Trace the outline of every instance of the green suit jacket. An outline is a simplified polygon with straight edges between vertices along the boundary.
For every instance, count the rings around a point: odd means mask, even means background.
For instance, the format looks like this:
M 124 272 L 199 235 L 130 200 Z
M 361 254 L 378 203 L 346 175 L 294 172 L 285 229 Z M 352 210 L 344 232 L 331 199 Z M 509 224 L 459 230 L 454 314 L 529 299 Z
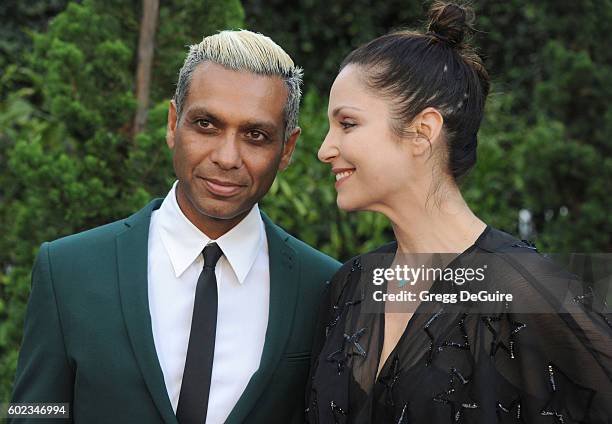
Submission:
M 31 294 L 29 300 L 12 402 L 70 402 L 72 419 L 79 423 L 177 423 L 167 392 L 154 345 L 148 300 L 147 267 L 148 236 L 151 213 L 161 205 L 162 199 L 156 199 L 129 218 L 42 245 L 33 269 Z M 307 378 L 313 333 L 324 284 L 339 267 L 339 263 L 287 234 L 263 215 L 269 248 L 270 288 L 269 321 L 260 365 L 228 418 L 227 423 L 297 423 L 303 420 L 305 382 Z M 66 419 L 56 420 L 31 419 L 33 423 L 55 422 L 66 423 Z

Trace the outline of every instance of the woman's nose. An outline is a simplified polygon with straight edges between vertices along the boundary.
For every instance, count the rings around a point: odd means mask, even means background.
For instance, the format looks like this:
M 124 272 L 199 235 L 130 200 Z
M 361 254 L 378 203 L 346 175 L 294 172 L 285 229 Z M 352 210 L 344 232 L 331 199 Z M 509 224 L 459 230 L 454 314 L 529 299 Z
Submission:
M 330 135 L 331 131 L 328 131 L 326 136 L 318 151 L 317 155 L 319 160 L 325 163 L 331 162 L 334 158 L 338 156 L 339 151 L 337 146 L 333 139 Z

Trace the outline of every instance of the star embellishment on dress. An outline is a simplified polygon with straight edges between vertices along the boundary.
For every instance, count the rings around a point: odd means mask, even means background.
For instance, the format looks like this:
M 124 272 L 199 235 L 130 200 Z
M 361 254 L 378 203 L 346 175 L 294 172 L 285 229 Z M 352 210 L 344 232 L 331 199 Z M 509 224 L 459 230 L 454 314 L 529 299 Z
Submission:
M 410 424 L 408 420 L 408 403 L 405 403 L 403 407 L 399 418 L 397 422 L 397 424 Z
M 393 397 L 393 388 L 395 384 L 399 379 L 401 371 L 399 367 L 399 358 L 396 353 L 394 357 L 391 368 L 385 376 L 380 378 L 379 382 L 385 386 L 386 394 L 386 404 L 390 406 L 396 406 Z
M 354 352 L 349 353 L 349 355 L 353 356 L 357 355 L 366 358 L 367 354 L 364 348 L 359 344 L 359 340 L 362 335 L 366 332 L 366 328 L 361 328 L 361 329 L 352 334 L 353 335 L 344 334 L 344 338 L 346 342 L 354 348 Z
M 521 412 L 521 403 L 520 398 L 516 398 L 518 399 L 513 400 L 509 405 L 505 406 L 500 402 L 498 401 L 496 409 L 499 424 L 523 424 L 525 423 L 522 417 Z
M 450 406 L 451 410 L 451 423 L 462 423 L 465 410 L 471 410 L 480 408 L 480 405 L 473 400 L 469 395 L 470 385 L 470 379 L 462 375 L 462 373 L 455 368 L 451 368 L 449 373 L 450 377 L 449 386 L 447 390 L 434 396 L 433 401 Z
M 424 330 L 430 339 L 429 353 L 426 365 L 430 365 L 437 354 L 445 349 L 445 348 L 450 347 L 462 350 L 470 350 L 470 345 L 465 325 L 465 321 L 467 314 L 462 314 L 457 324 L 459 331 L 459 341 L 453 340 L 451 339 L 452 335 L 446 340 L 441 343 L 437 344 L 431 326 L 443 312 L 443 308 L 437 312 L 428 320 L 424 326 Z
M 558 368 L 553 363 L 549 363 L 547 367 L 549 385 L 552 392 L 551 397 L 544 407 L 540 412 L 540 415 L 554 418 L 553 423 L 562 424 L 586 424 L 590 408 L 595 392 L 594 390 L 577 384 L 572 381 Z
M 339 321 L 342 315 L 343 311 L 350 307 L 360 304 L 365 298 L 365 294 L 363 288 L 360 293 L 360 297 L 354 300 L 347 301 L 342 305 L 337 304 L 333 306 L 333 313 L 334 317 L 331 322 L 326 325 L 325 329 L 325 333 L 326 337 L 327 337 L 333 328 Z
M 526 327 L 526 324 L 514 320 L 509 312 L 504 312 L 494 316 L 485 316 L 481 318 L 482 321 L 493 336 L 493 340 L 491 342 L 491 349 L 490 354 L 493 358 L 499 349 L 500 348 L 508 353 L 510 359 L 516 359 L 516 354 L 515 347 L 517 334 Z
M 344 333 L 342 344 L 339 349 L 329 354 L 326 359 L 330 362 L 336 362 L 336 364 L 338 374 L 342 373 L 350 356 L 358 356 L 366 358 L 367 354 L 364 348 L 359 343 L 359 338 L 366 332 L 366 328 L 362 328 L 351 335 Z M 346 349 L 347 345 L 354 347 L 354 352 L 347 352 Z
M 347 412 L 341 408 L 332 400 L 330 403 L 330 407 L 334 418 L 334 423 L 339 424 L 343 420 L 342 416 L 343 417 L 347 416 Z
M 573 303 L 581 304 L 587 311 L 594 312 L 601 317 L 606 324 L 612 329 L 612 323 L 610 313 L 609 315 L 610 308 L 605 300 L 599 299 L 596 297 L 592 286 L 588 286 L 585 290 L 584 294 L 575 296 L 573 299 Z

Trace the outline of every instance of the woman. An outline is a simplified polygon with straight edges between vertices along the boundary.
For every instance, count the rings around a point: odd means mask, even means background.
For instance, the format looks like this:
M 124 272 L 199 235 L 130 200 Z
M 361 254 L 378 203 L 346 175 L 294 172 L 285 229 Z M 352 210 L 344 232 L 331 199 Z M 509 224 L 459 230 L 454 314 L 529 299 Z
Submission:
M 338 207 L 348 211 L 365 210 L 381 212 L 389 218 L 397 241 L 349 261 L 331 280 L 314 346 L 311 378 L 307 392 L 307 418 L 310 423 L 612 423 L 612 324 L 590 292 L 585 292 L 579 281 L 536 252 L 533 247 L 485 224 L 467 207 L 457 183 L 475 163 L 478 131 L 490 82 L 481 60 L 464 41 L 471 15 L 470 9 L 453 4 L 435 3 L 430 10 L 430 22 L 426 33 L 398 31 L 374 40 L 352 52 L 345 60 L 330 92 L 329 111 L 330 129 L 319 151 L 319 159 L 331 165 L 336 181 Z M 406 275 L 383 272 L 406 267 L 439 270 L 439 274 L 415 277 L 407 285 Z M 483 278 L 464 282 L 468 269 Z M 400 297 L 407 287 L 417 295 L 413 298 Z M 499 296 L 490 298 L 468 296 L 483 292 Z M 463 292 L 468 292 L 467 300 L 454 302 Z M 451 280 L 441 275 L 450 270 Z

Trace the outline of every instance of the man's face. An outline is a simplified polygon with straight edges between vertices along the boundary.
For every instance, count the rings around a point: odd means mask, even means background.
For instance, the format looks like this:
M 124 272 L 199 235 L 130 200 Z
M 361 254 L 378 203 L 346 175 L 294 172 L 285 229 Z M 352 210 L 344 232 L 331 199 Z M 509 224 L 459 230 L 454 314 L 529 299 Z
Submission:
M 167 142 L 173 153 L 173 164 L 179 183 L 177 196 L 182 210 L 191 221 L 197 220 L 206 226 L 208 221 L 226 220 L 235 226 L 268 191 L 279 169 L 283 169 L 288 165 L 300 131 L 296 129 L 284 144 L 284 109 L 288 92 L 285 84 L 280 77 L 271 77 L 230 70 L 214 63 L 204 62 L 194 70 L 179 122 L 173 101 L 170 107 L 168 121 Z

